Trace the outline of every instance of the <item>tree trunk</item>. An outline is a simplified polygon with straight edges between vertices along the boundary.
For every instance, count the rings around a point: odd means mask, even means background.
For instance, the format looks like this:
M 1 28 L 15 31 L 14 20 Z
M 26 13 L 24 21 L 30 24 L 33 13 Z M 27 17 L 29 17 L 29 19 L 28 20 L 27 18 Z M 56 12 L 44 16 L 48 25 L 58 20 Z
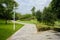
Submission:
M 6 24 L 8 23 L 6 19 L 5 25 Z

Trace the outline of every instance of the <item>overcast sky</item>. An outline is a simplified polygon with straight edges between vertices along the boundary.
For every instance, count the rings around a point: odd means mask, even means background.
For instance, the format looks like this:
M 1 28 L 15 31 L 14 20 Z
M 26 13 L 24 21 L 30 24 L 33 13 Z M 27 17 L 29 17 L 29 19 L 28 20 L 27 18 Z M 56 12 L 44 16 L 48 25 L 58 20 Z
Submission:
M 27 13 L 31 13 L 31 10 L 34 5 L 37 11 L 38 10 L 40 9 L 42 11 L 45 6 L 48 6 L 51 1 L 52 0 L 16 0 L 16 1 L 18 4 L 19 5 L 17 10 L 16 11 L 23 14 Z

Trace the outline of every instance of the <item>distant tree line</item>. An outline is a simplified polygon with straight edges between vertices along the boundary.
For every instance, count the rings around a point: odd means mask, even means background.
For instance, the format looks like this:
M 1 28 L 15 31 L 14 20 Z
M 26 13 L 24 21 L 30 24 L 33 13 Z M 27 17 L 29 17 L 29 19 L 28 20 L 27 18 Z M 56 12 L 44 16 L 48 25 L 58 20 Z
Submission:
M 48 25 L 54 25 L 56 23 L 54 22 L 60 20 L 60 0 L 52 0 L 48 7 L 45 7 L 42 13 L 40 10 L 35 11 L 36 8 L 34 7 L 31 9 L 32 13 L 33 14 L 26 14 L 22 15 L 19 13 L 15 13 L 15 19 L 18 20 L 26 20 L 37 19 L 37 21 L 42 22 Z M 7 22 L 7 20 L 12 20 L 13 19 L 14 9 L 19 5 L 14 1 L 16 0 L 7 0 L 9 1 L 5 0 L 0 0 L 0 19 L 2 19 L 6 20 L 6 24 Z
M 56 21 L 60 20 L 60 0 L 52 0 L 48 7 L 45 7 L 42 13 L 40 10 L 39 10 L 35 12 L 34 9 L 35 11 L 35 7 L 32 8 L 32 15 L 34 15 L 36 17 L 37 21 L 45 23 L 45 24 L 54 26 L 55 22 Z

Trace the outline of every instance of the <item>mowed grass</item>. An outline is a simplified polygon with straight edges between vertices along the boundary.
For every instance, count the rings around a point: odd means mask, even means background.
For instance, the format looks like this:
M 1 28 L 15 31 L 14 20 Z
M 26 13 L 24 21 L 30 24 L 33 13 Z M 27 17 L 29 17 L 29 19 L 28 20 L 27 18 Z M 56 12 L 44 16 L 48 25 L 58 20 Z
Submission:
M 14 24 L 16 25 L 16 29 L 14 31 L 13 28 L 13 23 L 11 23 L 5 24 L 4 21 L 1 21 L 0 24 L 0 40 L 5 40 L 11 36 L 13 34 L 24 25 L 20 24 Z
M 37 20 L 26 20 L 28 21 L 24 20 L 26 21 L 16 20 L 19 22 L 28 23 L 32 24 L 36 24 L 37 22 Z

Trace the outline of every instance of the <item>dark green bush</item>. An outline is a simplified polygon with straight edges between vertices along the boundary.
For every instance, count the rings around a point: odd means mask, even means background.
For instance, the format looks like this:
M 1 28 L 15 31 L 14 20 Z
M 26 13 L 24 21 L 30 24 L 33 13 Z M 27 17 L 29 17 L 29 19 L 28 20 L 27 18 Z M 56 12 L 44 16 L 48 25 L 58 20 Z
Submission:
M 43 31 L 50 30 L 50 27 L 49 27 L 45 25 L 41 25 L 37 24 L 36 27 L 37 27 L 37 31 Z
M 54 28 L 53 30 L 60 32 L 60 28 Z
M 43 31 L 50 30 L 50 27 L 40 27 L 42 28 L 38 28 L 37 31 Z

